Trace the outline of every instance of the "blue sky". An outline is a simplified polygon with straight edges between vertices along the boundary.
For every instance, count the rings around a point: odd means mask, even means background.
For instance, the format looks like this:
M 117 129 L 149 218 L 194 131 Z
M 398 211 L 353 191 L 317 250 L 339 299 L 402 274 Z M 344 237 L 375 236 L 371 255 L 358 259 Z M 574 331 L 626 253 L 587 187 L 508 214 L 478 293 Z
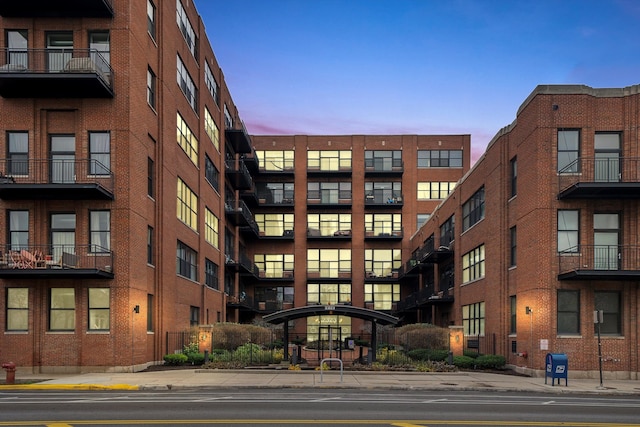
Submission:
M 640 0 L 240 0 L 194 0 L 205 24 L 208 36 L 240 114 L 251 134 L 470 134 L 474 161 L 499 129 L 513 121 L 519 106 L 538 84 L 584 84 L 594 87 L 622 87 L 640 83 Z

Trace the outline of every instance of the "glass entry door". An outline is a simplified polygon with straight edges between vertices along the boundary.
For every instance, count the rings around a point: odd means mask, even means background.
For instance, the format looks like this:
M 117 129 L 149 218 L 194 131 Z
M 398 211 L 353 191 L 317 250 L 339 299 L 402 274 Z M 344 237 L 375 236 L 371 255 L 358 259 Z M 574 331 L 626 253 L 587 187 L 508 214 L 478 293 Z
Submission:
M 617 270 L 619 267 L 619 215 L 615 213 L 609 214 L 604 214 L 594 214 L 594 268 L 597 270 Z
M 620 165 L 620 134 L 616 133 L 599 133 L 595 135 L 595 154 L 594 177 L 596 182 L 619 182 L 621 174 Z

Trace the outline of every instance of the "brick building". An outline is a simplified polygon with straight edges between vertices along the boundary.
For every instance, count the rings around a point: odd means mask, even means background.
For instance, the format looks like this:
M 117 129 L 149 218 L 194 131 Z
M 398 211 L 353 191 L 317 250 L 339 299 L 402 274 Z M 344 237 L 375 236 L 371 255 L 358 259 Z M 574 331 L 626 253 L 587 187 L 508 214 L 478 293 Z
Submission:
M 566 353 L 571 373 L 578 375 L 595 375 L 599 372 L 598 325 L 600 329 L 603 369 L 607 376 L 638 379 L 640 348 L 639 338 L 640 218 L 640 157 L 638 139 L 640 120 L 640 86 L 610 89 L 558 85 L 537 87 L 519 108 L 515 122 L 498 132 L 483 155 L 413 238 L 413 253 L 407 264 L 407 272 L 419 272 L 421 290 L 398 303 L 399 313 L 416 314 L 417 319 L 443 325 L 462 325 L 470 347 L 480 347 L 484 352 L 506 355 L 509 364 L 544 373 L 546 353 Z M 595 326 L 593 314 L 602 310 L 603 322 Z

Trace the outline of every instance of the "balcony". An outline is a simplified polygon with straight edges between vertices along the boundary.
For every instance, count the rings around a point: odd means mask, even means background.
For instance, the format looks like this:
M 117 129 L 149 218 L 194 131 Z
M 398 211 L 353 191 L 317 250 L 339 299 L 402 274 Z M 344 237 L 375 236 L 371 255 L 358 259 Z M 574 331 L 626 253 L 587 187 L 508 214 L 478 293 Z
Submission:
M 81 17 L 94 18 L 113 18 L 114 14 L 113 4 L 113 0 L 24 0 L 22 1 L 4 1 L 0 2 L 0 16 L 7 18 L 19 17 L 38 18 L 44 17 L 67 18 Z
M 372 283 L 370 282 L 380 283 L 397 282 L 399 277 L 399 273 L 398 269 L 378 268 L 374 267 L 373 271 L 365 271 L 365 282 Z
M 259 166 L 259 171 L 261 175 L 270 176 L 291 176 L 295 175 L 295 168 L 294 159 L 290 158 L 277 158 L 275 159 L 261 159 Z
M 260 206 L 279 207 L 294 207 L 294 198 L 293 191 L 285 191 L 287 192 L 280 191 L 260 190 L 257 195 L 258 199 L 258 203 Z
M 307 240 L 351 240 L 352 234 L 351 230 L 340 230 L 330 231 L 323 235 L 323 230 L 315 228 L 307 228 Z
M 225 203 L 225 212 L 228 220 L 234 225 L 242 227 L 253 227 L 257 228 L 257 224 L 254 219 L 252 214 L 245 202 L 241 200 L 237 204 L 232 200 L 227 200 Z
M 225 163 L 225 167 L 227 179 L 235 189 L 242 190 L 249 190 L 253 188 L 253 181 L 250 173 L 245 163 L 241 160 L 237 163 L 233 160 L 227 160 Z
M 559 264 L 558 280 L 600 280 L 623 281 L 637 281 L 640 277 L 640 245 L 582 245 L 567 250 L 558 254 Z
M 350 208 L 352 205 L 352 195 L 350 191 L 328 190 L 321 190 L 317 191 L 308 191 L 307 206 L 309 208 L 317 207 L 315 208 L 324 208 L 328 207 L 333 208 Z
M 235 153 L 252 153 L 253 149 L 250 137 L 243 122 L 241 128 L 237 129 L 225 129 L 225 133 L 226 143 L 231 145 L 232 148 Z
M 232 271 L 239 272 L 241 275 L 248 276 L 258 277 L 259 272 L 258 268 L 255 264 L 252 259 L 248 257 L 245 253 L 239 253 L 239 259 L 237 260 L 228 255 L 226 256 L 225 263 L 225 268 Z
M 324 176 L 347 177 L 352 175 L 352 170 L 351 166 L 347 167 L 343 167 L 331 169 L 327 170 L 328 169 L 323 169 L 319 166 L 316 167 L 312 166 L 308 166 L 307 171 L 307 176 Z
M 258 276 L 259 280 L 263 281 L 294 282 L 294 271 L 272 271 L 258 270 Z
M 294 235 L 295 237 L 294 230 L 292 229 L 287 229 L 282 232 L 282 234 L 276 234 L 272 232 L 271 233 L 273 234 L 267 234 L 263 231 L 259 231 L 259 236 L 261 239 L 268 240 L 290 240 L 290 241 L 294 240 Z
M 417 309 L 433 305 L 439 305 L 450 304 L 454 302 L 453 288 L 449 288 L 445 290 L 436 292 L 432 286 L 430 286 L 412 293 L 402 300 L 397 303 L 395 312 L 399 313 L 415 311 Z
M 30 49 L 19 51 L 2 48 L 0 52 L 0 96 L 7 98 L 114 98 L 113 81 L 113 72 L 111 66 L 97 50 L 89 49 Z
M 351 271 L 339 271 L 337 265 L 334 267 L 323 268 L 319 270 L 307 270 L 307 280 L 312 282 L 316 282 L 320 281 L 324 283 L 349 282 L 351 281 L 352 277 Z
M 0 257 L 0 278 L 23 279 L 37 278 L 44 279 L 53 279 L 57 278 L 68 279 L 113 279 L 113 252 L 94 245 L 83 245 L 79 246 L 67 245 L 39 245 L 18 247 L 14 245 L 3 245 Z
M 114 200 L 114 177 L 110 170 L 96 160 L 90 159 L 53 159 L 0 159 L 0 199 L 9 200 L 82 200 L 86 199 L 97 200 Z
M 403 162 L 397 160 L 393 161 L 389 158 L 381 159 L 369 159 L 365 160 L 365 177 L 369 177 L 384 176 L 388 177 L 391 176 L 402 176 L 404 171 Z
M 367 192 L 365 195 L 365 207 L 370 208 L 372 207 L 377 208 L 402 208 L 403 204 L 403 197 L 401 193 L 397 193 L 390 190 L 377 189 L 372 192 Z
M 377 228 L 377 226 L 375 231 L 369 231 L 365 230 L 365 240 L 403 240 L 403 232 L 402 228 L 394 230 L 390 227 Z
M 559 172 L 558 178 L 559 182 L 559 192 L 557 196 L 558 200 L 567 199 L 640 199 L 640 158 L 579 158 Z
M 434 263 L 438 264 L 449 260 L 453 257 L 454 253 L 453 249 L 450 249 L 450 246 L 442 246 L 435 247 L 435 239 L 432 235 L 431 237 L 427 239 L 422 247 L 418 252 L 417 256 L 419 261 L 423 263 Z

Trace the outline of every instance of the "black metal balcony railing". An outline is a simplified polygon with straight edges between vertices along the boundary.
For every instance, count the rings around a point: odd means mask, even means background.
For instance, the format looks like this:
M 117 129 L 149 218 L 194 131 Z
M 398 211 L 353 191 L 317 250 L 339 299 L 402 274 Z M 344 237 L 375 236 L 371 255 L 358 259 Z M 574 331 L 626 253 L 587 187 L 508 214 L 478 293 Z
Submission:
M 558 172 L 558 199 L 580 198 L 597 199 L 605 198 L 612 199 L 631 198 L 635 199 L 640 198 L 640 158 L 588 158 L 580 157 Z
M 563 280 L 579 279 L 594 280 L 637 280 L 640 276 L 640 245 L 581 245 L 569 249 L 558 254 L 559 264 L 559 272 L 558 279 Z
M 237 226 L 244 227 L 252 227 L 254 231 L 259 229 L 257 224 L 254 219 L 252 213 L 244 201 L 240 200 L 237 203 L 233 200 L 227 200 L 225 203 L 225 212 L 230 222 Z
M 392 268 L 381 264 L 383 263 L 374 263 L 373 267 L 369 270 L 365 270 L 365 280 L 369 281 L 374 280 L 394 280 L 398 279 L 399 275 L 398 268 Z
M 112 18 L 114 14 L 113 4 L 113 0 L 58 0 L 54 1 L 48 0 L 22 0 L 20 1 L 0 1 L 0 15 L 6 18 L 11 17 L 46 17 L 69 18 L 75 17 Z
M 258 269 L 258 277 L 262 280 L 266 280 L 287 281 L 294 280 L 294 274 L 293 270 L 288 270 L 266 271 L 263 269 Z
M 272 191 L 264 190 L 262 191 L 258 191 L 258 202 L 260 205 L 289 206 L 294 206 L 294 196 L 293 191 Z
M 395 228 L 391 225 L 386 226 L 376 226 L 374 230 L 369 230 L 365 229 L 365 239 L 369 239 L 384 240 L 384 239 L 401 240 L 403 237 L 403 227 L 397 227 Z
M 96 49 L 32 49 L 20 50 L 4 48 L 0 48 L 0 96 L 8 98 L 85 98 L 89 97 L 110 98 L 114 96 L 113 87 L 113 71 L 108 61 Z
M 104 199 L 113 200 L 114 178 L 110 170 L 99 161 L 92 159 L 28 159 L 0 159 L 0 198 L 5 199 Z
M 343 205 L 347 207 L 351 205 L 352 201 L 352 195 L 351 191 L 341 190 L 343 191 L 331 189 L 332 190 L 318 190 L 308 191 L 307 202 L 308 205 L 328 205 L 339 206 Z
M 225 131 L 226 142 L 231 145 L 235 153 L 244 154 L 252 152 L 253 148 L 251 141 L 251 139 L 243 122 L 238 120 L 240 123 L 240 128 L 226 128 Z
M 235 188 L 241 190 L 248 190 L 253 188 L 253 180 L 249 171 L 244 161 L 240 161 L 236 166 L 235 160 L 228 160 L 224 162 L 227 176 L 234 187 Z
M 345 229 L 344 230 L 338 229 L 327 230 L 323 229 L 309 227 L 307 230 L 307 239 L 318 239 L 316 240 L 324 239 L 347 240 L 351 239 L 352 231 Z
M 295 174 L 295 166 L 294 159 L 290 158 L 278 158 L 276 159 L 260 159 L 259 165 L 259 169 L 261 174 Z
M 400 175 L 404 172 L 404 168 L 402 160 L 393 160 L 384 158 L 386 159 L 365 159 L 365 176 L 376 175 Z
M 454 300 L 453 288 L 449 288 L 441 291 L 435 292 L 433 287 L 429 286 L 418 291 L 412 293 L 402 300 L 397 303 L 396 308 L 396 312 L 404 312 L 414 310 L 421 307 L 434 304 L 451 304 Z
M 104 278 L 113 278 L 113 252 L 99 246 L 92 245 L 2 245 L 0 257 L 0 277 L 10 277 L 14 278 L 27 277 Z
M 375 189 L 377 190 L 369 191 L 365 194 L 365 206 L 374 206 L 378 207 L 382 206 L 395 207 L 403 207 L 403 197 L 401 193 L 390 190 Z
M 337 176 L 344 176 L 351 175 L 352 171 L 352 167 L 350 163 L 347 165 L 336 165 L 328 169 L 318 164 L 310 165 L 307 166 L 307 175 L 314 175 L 323 174 Z

